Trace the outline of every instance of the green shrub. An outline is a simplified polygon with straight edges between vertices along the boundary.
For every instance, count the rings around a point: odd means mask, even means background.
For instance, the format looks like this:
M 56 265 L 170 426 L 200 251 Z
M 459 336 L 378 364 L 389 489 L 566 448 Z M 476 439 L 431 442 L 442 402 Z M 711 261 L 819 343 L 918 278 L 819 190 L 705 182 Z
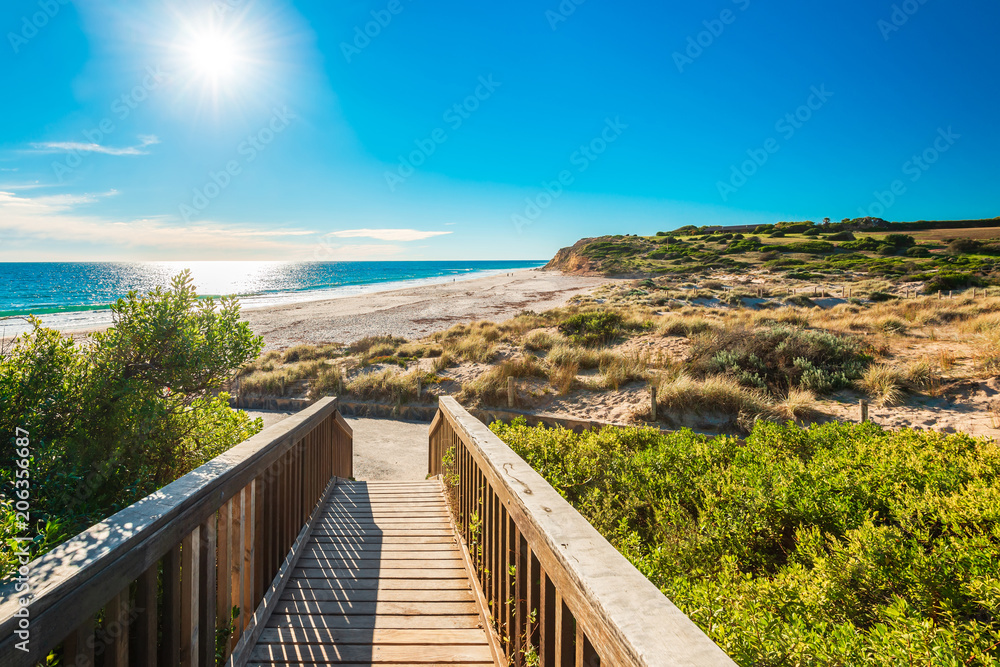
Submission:
M 611 311 L 597 311 L 573 315 L 562 322 L 559 327 L 560 331 L 578 344 L 591 346 L 610 343 L 620 334 L 623 323 L 623 317 L 618 313 Z
M 745 386 L 767 389 L 776 395 L 784 395 L 790 388 L 799 387 L 821 393 L 847 386 L 861 374 L 870 359 L 863 351 L 861 344 L 854 338 L 784 326 L 775 326 L 752 330 L 739 327 L 720 328 L 695 337 L 687 363 L 693 371 L 703 377 L 722 373 L 736 379 Z
M 14 487 L 15 434 L 18 427 L 31 433 L 32 516 L 39 518 L 43 534 L 52 536 L 46 525 L 51 523 L 67 534 L 74 534 L 136 501 L 261 430 L 261 422 L 229 407 L 227 394 L 221 390 L 226 379 L 260 353 L 263 343 L 242 320 L 236 299 L 199 300 L 187 271 L 173 279 L 170 289 L 158 288 L 144 297 L 134 293 L 112 305 L 113 325 L 104 332 L 92 334 L 87 345 L 80 345 L 35 321 L 35 330 L 17 340 L 9 355 L 0 359 L 0 433 L 5 434 L 0 454 L 0 485 L 8 498 Z
M 653 429 L 607 428 L 578 435 L 569 431 L 527 427 L 522 419 L 508 426 L 495 422 L 491 428 L 565 497 L 582 515 L 740 665 L 993 665 L 1000 659 L 1000 450 L 990 441 L 909 429 L 888 432 L 874 425 L 828 424 L 807 428 L 758 422 L 744 444 L 732 437 L 709 438 L 686 431 L 665 434 Z
M 942 271 L 930 278 L 924 288 L 924 293 L 931 294 L 941 291 L 945 291 L 968 288 L 966 287 L 980 286 L 983 282 L 977 277 L 968 273 Z

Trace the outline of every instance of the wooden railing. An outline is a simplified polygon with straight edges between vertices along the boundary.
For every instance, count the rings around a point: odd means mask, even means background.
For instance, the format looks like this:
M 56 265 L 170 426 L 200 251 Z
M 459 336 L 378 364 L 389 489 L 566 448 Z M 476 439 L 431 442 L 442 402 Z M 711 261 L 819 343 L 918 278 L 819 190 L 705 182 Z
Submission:
M 241 650 L 249 644 L 268 601 L 273 607 L 272 580 L 288 568 L 289 551 L 302 541 L 307 521 L 338 478 L 352 477 L 353 433 L 338 413 L 336 399 L 328 398 L 266 430 L 70 540 L 26 566 L 33 598 L 25 615 L 18 601 L 22 595 L 12 582 L 0 588 L 0 665 L 33 665 L 54 651 L 65 666 L 214 666 L 219 656 L 238 663 Z
M 443 474 L 456 525 L 469 550 L 471 563 L 480 584 L 485 614 L 492 617 L 502 661 L 515 665 L 563 666 L 572 665 L 731 665 L 736 664 L 612 546 L 534 470 L 451 397 L 442 397 L 429 436 L 429 474 Z

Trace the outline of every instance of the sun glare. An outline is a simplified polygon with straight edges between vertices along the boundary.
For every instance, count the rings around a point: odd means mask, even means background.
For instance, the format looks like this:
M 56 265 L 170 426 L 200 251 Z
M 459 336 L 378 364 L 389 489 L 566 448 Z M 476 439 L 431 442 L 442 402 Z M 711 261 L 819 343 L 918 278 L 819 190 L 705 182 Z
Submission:
M 238 46 L 232 38 L 221 33 L 209 32 L 195 37 L 188 49 L 191 64 L 201 75 L 214 80 L 226 79 L 232 77 L 236 72 L 240 58 Z

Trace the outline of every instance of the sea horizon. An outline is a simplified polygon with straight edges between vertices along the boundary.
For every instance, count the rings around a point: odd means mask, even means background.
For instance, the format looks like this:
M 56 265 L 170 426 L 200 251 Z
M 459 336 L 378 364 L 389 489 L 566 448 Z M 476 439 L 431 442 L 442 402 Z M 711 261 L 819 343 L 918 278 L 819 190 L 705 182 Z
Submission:
M 158 287 L 167 287 L 172 277 L 186 269 L 190 271 L 199 296 L 204 298 L 237 297 L 245 310 L 296 303 L 318 301 L 489 276 L 505 272 L 537 268 L 545 265 L 545 260 L 524 260 L 436 261 L 416 260 L 329 262 L 305 261 L 225 261 L 71 262 L 0 262 L 0 338 L 11 338 L 32 330 L 25 318 L 32 315 L 40 318 L 45 326 L 61 331 L 76 331 L 100 328 L 111 323 L 111 305 L 131 291 L 146 294 Z

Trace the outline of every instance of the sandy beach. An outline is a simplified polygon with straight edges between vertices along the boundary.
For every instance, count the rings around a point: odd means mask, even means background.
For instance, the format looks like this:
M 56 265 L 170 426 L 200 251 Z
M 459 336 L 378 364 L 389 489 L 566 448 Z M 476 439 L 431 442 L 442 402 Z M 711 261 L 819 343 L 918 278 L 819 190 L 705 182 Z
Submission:
M 563 305 L 573 296 L 584 293 L 610 280 L 605 278 L 568 275 L 557 272 L 531 269 L 444 284 L 430 285 L 328 300 L 244 310 L 243 315 L 255 333 L 263 336 L 267 349 L 282 349 L 296 344 L 349 343 L 366 336 L 389 334 L 410 339 L 417 339 L 455 324 L 481 320 L 503 321 L 524 310 L 542 311 Z

